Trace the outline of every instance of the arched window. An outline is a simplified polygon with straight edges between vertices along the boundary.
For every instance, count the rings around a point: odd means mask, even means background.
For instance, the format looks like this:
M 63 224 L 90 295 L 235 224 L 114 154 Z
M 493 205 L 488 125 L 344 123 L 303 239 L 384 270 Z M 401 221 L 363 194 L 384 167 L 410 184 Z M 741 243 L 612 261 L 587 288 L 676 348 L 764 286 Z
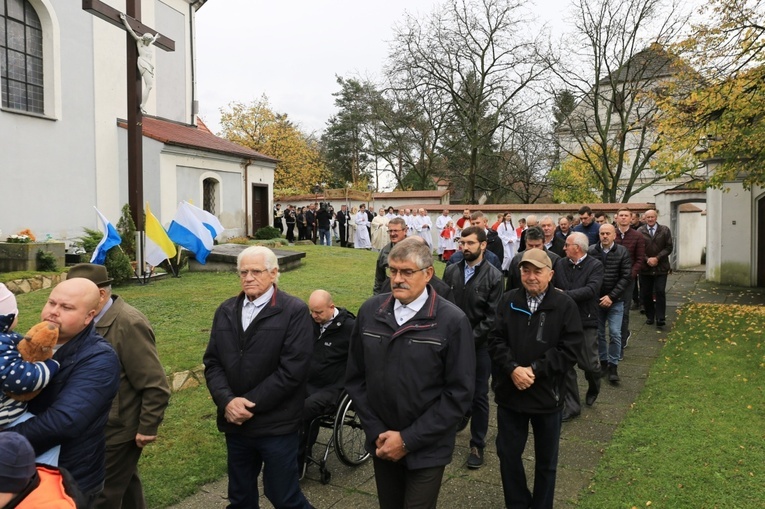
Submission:
M 205 178 L 203 181 L 203 209 L 216 216 L 216 198 L 218 181 L 212 178 Z
M 43 33 L 39 17 L 27 0 L 0 0 L 0 74 L 2 103 L 3 107 L 37 113 L 44 114 Z

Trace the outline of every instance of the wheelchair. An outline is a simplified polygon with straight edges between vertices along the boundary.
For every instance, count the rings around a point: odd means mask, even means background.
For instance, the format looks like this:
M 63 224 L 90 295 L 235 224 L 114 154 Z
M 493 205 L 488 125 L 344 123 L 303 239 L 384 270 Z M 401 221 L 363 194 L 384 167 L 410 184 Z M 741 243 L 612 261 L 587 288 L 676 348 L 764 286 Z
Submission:
M 333 448 L 338 459 L 347 466 L 357 466 L 362 464 L 370 458 L 370 454 L 364 449 L 365 436 L 359 417 L 353 407 L 352 398 L 344 391 L 341 396 L 335 412 L 317 417 L 311 423 L 309 432 L 315 433 L 320 428 L 331 429 L 330 437 L 323 443 L 317 440 L 313 447 L 306 445 L 304 470 L 300 473 L 302 478 L 309 464 L 314 464 L 319 467 L 321 484 L 328 484 L 331 479 L 331 473 L 327 467 L 327 460 Z M 323 454 L 315 457 L 310 454 L 314 446 L 323 446 Z

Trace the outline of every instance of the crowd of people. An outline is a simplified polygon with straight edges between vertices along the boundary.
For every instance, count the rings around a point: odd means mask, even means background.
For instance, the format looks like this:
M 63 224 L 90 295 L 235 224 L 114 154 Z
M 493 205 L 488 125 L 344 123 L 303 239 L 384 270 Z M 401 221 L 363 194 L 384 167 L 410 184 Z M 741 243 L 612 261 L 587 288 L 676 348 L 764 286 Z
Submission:
M 333 221 L 356 224 L 354 242 L 380 251 L 371 279 L 372 293 L 356 313 L 337 305 L 329 292 L 316 288 L 306 303 L 280 288 L 277 256 L 262 245 L 246 247 L 236 261 L 242 292 L 222 303 L 214 313 L 209 341 L 203 356 L 207 386 L 217 410 L 217 427 L 226 437 L 229 508 L 258 508 L 260 474 L 265 495 L 276 508 L 311 508 L 299 485 L 316 439 L 313 418 L 331 412 L 346 391 L 362 423 L 372 460 L 381 508 L 436 507 L 445 466 L 451 462 L 459 430 L 470 427 L 466 468 L 483 467 L 491 389 L 497 406 L 497 446 L 506 508 L 552 508 L 562 423 L 577 417 L 582 411 L 575 366 L 583 370 L 588 384 L 584 405 L 595 405 L 603 378 L 616 387 L 620 382 L 618 366 L 630 338 L 629 311 L 636 285 L 647 324 L 666 326 L 665 290 L 673 239 L 667 227 L 657 224 L 656 210 L 647 210 L 640 225 L 628 208 L 618 210 L 614 224 L 583 206 L 577 217 L 526 216 L 516 228 L 510 214 L 499 214 L 494 223 L 481 212 L 466 210 L 455 221 L 446 211 L 433 223 L 424 211 L 382 210 L 370 219 L 363 205 L 357 212 L 311 206 L 320 242 L 331 245 Z M 24 369 L 37 371 L 41 393 L 0 426 L 0 507 L 38 507 L 40 497 L 68 497 L 65 507 L 145 507 L 137 466 L 143 448 L 155 440 L 170 395 L 147 318 L 111 291 L 111 282 L 103 265 L 79 264 L 53 289 L 40 317 L 59 328 L 59 345 L 51 360 Z M 20 341 L 13 329 L 18 311 L 13 295 L 0 287 L 0 346 Z M 530 424 L 535 436 L 534 483 L 529 489 L 522 459 Z M 56 447 L 58 459 L 41 461 L 39 455 Z M 291 206 L 279 218 L 292 224 Z M 438 229 L 439 244 L 433 247 L 431 229 Z M 23 361 L 13 358 L 0 367 Z

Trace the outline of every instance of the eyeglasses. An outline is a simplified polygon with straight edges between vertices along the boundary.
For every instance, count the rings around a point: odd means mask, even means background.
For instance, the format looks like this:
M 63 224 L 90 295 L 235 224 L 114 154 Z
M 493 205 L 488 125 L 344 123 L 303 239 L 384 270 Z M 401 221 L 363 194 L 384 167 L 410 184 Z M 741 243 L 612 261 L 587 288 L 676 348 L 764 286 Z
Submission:
M 471 246 L 476 245 L 481 243 L 477 241 L 462 241 L 462 240 L 458 242 L 459 245 L 464 247 L 465 246 Z
M 387 268 L 387 272 L 390 278 L 392 279 L 399 275 L 405 279 L 411 279 L 415 274 L 415 273 L 427 270 L 430 266 L 424 268 L 418 269 L 397 269 L 389 267 Z
M 269 270 L 267 269 L 257 270 L 259 269 L 251 269 L 247 270 L 240 270 L 239 273 L 240 278 L 245 279 L 248 275 L 254 277 L 252 278 L 257 278 L 263 274 L 264 273 L 269 272 Z
M 388 233 L 401 233 L 404 231 L 401 229 L 388 229 Z

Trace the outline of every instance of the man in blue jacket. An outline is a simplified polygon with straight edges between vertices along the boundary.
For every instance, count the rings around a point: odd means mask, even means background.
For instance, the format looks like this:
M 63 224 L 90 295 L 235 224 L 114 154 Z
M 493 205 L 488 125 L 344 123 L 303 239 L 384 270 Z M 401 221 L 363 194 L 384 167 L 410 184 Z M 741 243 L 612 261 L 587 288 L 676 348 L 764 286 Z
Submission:
M 38 454 L 57 445 L 62 446 L 58 464 L 70 472 L 87 499 L 88 507 L 94 507 L 96 499 L 103 488 L 105 472 L 105 439 L 104 430 L 112 400 L 116 394 L 119 386 L 120 367 L 117 355 L 109 344 L 97 334 L 92 322 L 100 299 L 98 287 L 92 282 L 83 278 L 74 278 L 59 284 L 53 289 L 41 314 L 41 319 L 59 325 L 58 348 L 53 358 L 60 363 L 61 368 L 52 383 L 30 402 L 29 409 L 36 417 L 9 429 L 25 436 Z
M 270 249 L 260 246 L 252 246 L 240 252 L 237 262 L 242 290 L 240 294 L 225 301 L 215 312 L 209 343 L 203 359 L 207 386 L 218 409 L 217 428 L 225 434 L 228 454 L 228 484 L 229 509 L 258 508 L 259 495 L 257 477 L 263 469 L 264 492 L 275 508 L 305 509 L 311 507 L 300 490 L 297 459 L 301 418 L 313 345 L 313 325 L 307 306 L 300 300 L 277 288 L 279 272 L 277 257 Z
M 454 449 L 457 425 L 470 407 L 473 396 L 476 363 L 473 335 L 469 321 L 460 309 L 437 294 L 428 283 L 434 274 L 431 248 L 418 239 L 413 238 L 400 241 L 389 253 L 388 262 L 392 291 L 372 297 L 361 306 L 352 335 L 345 388 L 352 398 L 366 435 L 366 448 L 372 454 L 380 508 L 399 509 L 406 507 L 435 508 L 445 467 L 451 460 Z

